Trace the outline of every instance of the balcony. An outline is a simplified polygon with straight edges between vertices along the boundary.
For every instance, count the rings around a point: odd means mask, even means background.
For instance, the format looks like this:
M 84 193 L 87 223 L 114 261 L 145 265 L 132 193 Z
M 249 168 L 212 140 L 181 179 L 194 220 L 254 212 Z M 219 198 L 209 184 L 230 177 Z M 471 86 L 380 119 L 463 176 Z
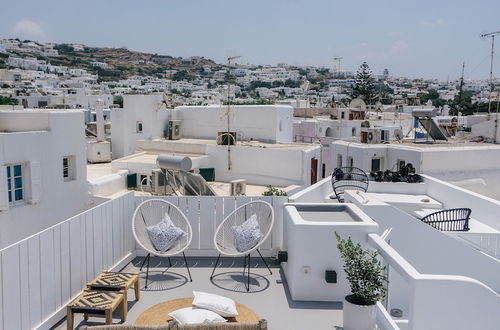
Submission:
M 141 299 L 135 303 L 130 293 L 127 324 L 133 324 L 139 315 L 153 305 L 176 298 L 191 297 L 193 290 L 209 292 L 229 297 L 255 311 L 260 317 L 268 320 L 270 329 L 286 328 L 291 329 L 333 329 L 342 327 L 342 304 L 337 297 L 315 296 L 303 300 L 293 299 L 287 279 L 294 277 L 287 263 L 278 264 L 274 258 L 278 250 L 299 251 L 303 243 L 288 236 L 287 229 L 294 221 L 286 211 L 289 200 L 285 197 L 162 197 L 178 206 L 187 216 L 193 229 L 193 241 L 186 254 L 194 282 L 188 282 L 183 258 L 173 258 L 172 268 L 165 259 L 151 258 L 150 283 L 145 289 L 145 268 L 141 273 Z M 146 198 L 129 193 L 99 205 L 8 247 L 0 250 L 0 329 L 65 329 L 65 306 L 102 270 L 138 272 L 145 254 L 135 243 L 131 230 L 131 219 L 135 207 Z M 425 236 L 427 245 L 444 242 L 443 253 L 447 253 L 459 243 L 469 253 L 464 260 L 458 260 L 463 267 L 478 267 L 476 271 L 484 273 L 481 278 L 456 269 L 454 262 L 444 261 L 441 268 L 425 262 L 428 252 L 408 251 L 400 241 L 407 238 L 394 223 L 385 223 L 379 219 L 384 216 L 389 220 L 402 215 L 411 216 L 397 208 L 377 205 L 368 206 L 353 202 L 348 208 L 354 211 L 331 223 L 324 238 L 317 238 L 318 244 L 335 244 L 333 233 L 346 224 L 347 218 L 361 216 L 363 221 L 370 224 L 368 231 L 360 231 L 353 227 L 345 230 L 344 235 L 355 237 L 366 247 L 377 249 L 391 270 L 388 301 L 377 303 L 377 320 L 379 329 L 447 329 L 449 324 L 456 324 L 455 329 L 486 328 L 500 321 L 497 311 L 500 307 L 498 268 L 491 257 L 438 231 L 430 236 Z M 261 250 L 271 267 L 271 276 L 259 258 L 252 258 L 250 292 L 245 292 L 241 259 L 224 258 L 216 276 L 210 281 L 210 275 L 216 255 L 212 238 L 217 226 L 224 217 L 237 207 L 254 199 L 265 200 L 273 206 L 276 217 L 273 231 Z M 333 249 L 324 249 L 311 256 L 311 275 L 309 282 L 312 286 L 325 280 L 321 272 L 314 273 L 332 263 L 339 271 L 338 297 L 344 296 L 346 280 L 341 273 L 341 264 Z M 324 205 L 329 192 L 323 181 L 290 198 L 291 203 L 303 202 Z M 102 324 L 105 318 L 91 317 L 88 322 L 78 317 L 74 321 L 76 326 Z M 429 234 L 414 217 L 415 224 L 402 216 L 401 223 L 419 228 L 418 233 Z M 313 224 L 325 214 L 308 214 L 307 206 L 300 212 Z M 389 311 L 393 308 L 400 308 L 404 312 L 401 318 L 390 317 Z M 394 227 L 390 238 L 385 230 L 388 225 Z M 437 191 L 439 185 L 431 189 L 432 183 L 425 189 Z M 440 194 L 436 199 L 447 204 Z M 118 313 L 113 323 L 120 323 Z M 491 261 L 479 258 L 478 253 Z

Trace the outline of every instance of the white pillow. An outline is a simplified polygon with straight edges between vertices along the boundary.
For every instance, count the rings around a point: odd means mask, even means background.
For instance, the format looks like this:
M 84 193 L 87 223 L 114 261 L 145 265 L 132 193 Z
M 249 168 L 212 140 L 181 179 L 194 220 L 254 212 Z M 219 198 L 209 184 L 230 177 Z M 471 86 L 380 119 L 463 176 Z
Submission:
M 199 308 L 203 308 L 214 312 L 224 317 L 234 317 L 239 315 L 237 311 L 235 302 L 229 298 L 213 294 L 202 292 L 193 291 L 194 299 L 192 305 Z
M 256 214 L 254 214 L 239 226 L 233 226 L 235 241 L 236 248 L 238 252 L 245 252 L 251 249 L 257 245 L 263 236 L 262 232 L 260 231 L 260 227 L 257 218 Z
M 146 227 L 149 237 L 155 248 L 157 250 L 161 252 L 165 252 L 172 247 L 175 242 L 185 234 L 183 230 L 175 226 L 168 215 L 166 213 L 163 220 L 157 224 L 150 226 Z
M 216 313 L 208 310 L 192 307 L 187 307 L 172 312 L 168 314 L 168 315 L 176 320 L 180 325 L 189 324 L 195 324 L 218 323 L 226 322 L 228 321 Z

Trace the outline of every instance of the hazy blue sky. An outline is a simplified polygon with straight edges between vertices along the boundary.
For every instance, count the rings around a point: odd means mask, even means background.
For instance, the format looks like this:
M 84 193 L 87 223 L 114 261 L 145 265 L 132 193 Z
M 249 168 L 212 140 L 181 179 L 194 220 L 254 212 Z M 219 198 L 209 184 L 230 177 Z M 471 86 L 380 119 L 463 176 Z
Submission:
M 92 46 L 126 47 L 135 50 L 178 56 L 201 55 L 221 63 L 228 55 L 242 55 L 241 63 L 266 64 L 285 63 L 333 67 L 333 56 L 343 56 L 342 69 L 355 70 L 362 61 L 367 61 L 375 73 L 380 73 L 387 67 L 392 74 L 413 77 L 457 78 L 460 74 L 462 60 L 466 62 L 466 78 L 487 78 L 489 73 L 490 40 L 481 40 L 480 33 L 500 30 L 500 0 L 439 1 L 373 0 L 359 1 L 297 0 L 255 0 L 247 1 L 229 0 L 127 1 L 86 0 L 74 1 L 30 0 L 1 0 L 0 21 L 0 38 L 16 37 L 51 42 L 83 43 Z M 495 61 L 496 76 L 500 78 L 500 36 Z

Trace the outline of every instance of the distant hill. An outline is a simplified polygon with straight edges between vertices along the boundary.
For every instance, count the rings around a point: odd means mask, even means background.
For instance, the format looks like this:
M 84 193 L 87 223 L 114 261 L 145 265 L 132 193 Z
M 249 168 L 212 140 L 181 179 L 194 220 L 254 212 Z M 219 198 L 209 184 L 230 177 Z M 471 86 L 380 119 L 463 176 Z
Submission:
M 207 66 L 211 68 L 222 67 L 212 60 L 201 57 L 194 57 L 188 58 L 176 57 L 132 51 L 125 48 L 115 48 L 83 47 L 83 50 L 75 50 L 70 44 L 58 44 L 53 47 L 59 51 L 59 57 L 45 57 L 38 54 L 34 55 L 39 59 L 48 61 L 53 65 L 62 65 L 71 68 L 80 68 L 85 69 L 90 72 L 97 73 L 100 81 L 114 81 L 136 75 L 157 76 L 165 77 L 165 70 L 175 70 L 179 71 L 174 78 L 174 80 L 191 80 L 198 76 L 204 76 L 206 73 L 203 67 Z M 91 64 L 93 62 L 102 62 L 107 64 L 107 67 L 99 67 Z

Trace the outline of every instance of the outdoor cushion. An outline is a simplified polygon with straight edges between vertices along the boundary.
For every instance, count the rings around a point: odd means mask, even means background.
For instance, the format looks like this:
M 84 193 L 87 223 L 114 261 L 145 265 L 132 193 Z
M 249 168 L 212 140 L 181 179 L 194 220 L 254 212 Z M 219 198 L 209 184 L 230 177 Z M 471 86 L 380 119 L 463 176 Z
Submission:
M 238 252 L 245 252 L 251 249 L 257 245 L 263 236 L 259 224 L 257 220 L 257 216 L 258 215 L 254 214 L 239 226 L 233 227 L 235 239 L 236 248 Z
M 163 252 L 167 251 L 177 240 L 185 234 L 183 230 L 175 226 L 168 215 L 166 213 L 163 220 L 157 224 L 150 226 L 146 227 L 149 236 L 156 250 Z
M 224 317 L 234 317 L 239 315 L 237 311 L 235 302 L 229 298 L 213 294 L 202 292 L 193 291 L 194 299 L 192 305 L 195 307 L 206 309 L 214 312 Z
M 222 317 L 218 314 L 209 310 L 193 307 L 187 307 L 172 312 L 167 314 L 176 320 L 181 325 L 185 324 L 189 324 L 218 323 L 227 322 L 227 320 Z

